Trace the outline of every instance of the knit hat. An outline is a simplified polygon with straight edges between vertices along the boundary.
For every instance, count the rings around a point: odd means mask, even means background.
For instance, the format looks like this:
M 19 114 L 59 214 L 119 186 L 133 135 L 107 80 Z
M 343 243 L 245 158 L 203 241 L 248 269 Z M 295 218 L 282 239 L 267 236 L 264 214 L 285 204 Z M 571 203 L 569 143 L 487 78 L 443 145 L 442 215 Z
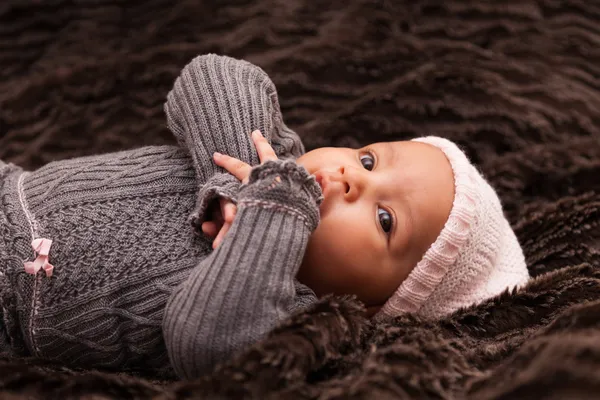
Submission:
M 455 196 L 449 217 L 438 237 L 404 281 L 378 312 L 374 318 L 392 317 L 402 313 L 409 312 L 431 318 L 438 318 L 464 307 L 478 303 L 495 296 L 507 289 L 525 284 L 529 277 L 523 253 L 516 237 L 503 213 L 500 201 L 495 191 L 471 163 L 463 152 L 451 140 L 430 136 L 412 140 L 435 146 L 443 151 L 450 163 L 454 174 Z

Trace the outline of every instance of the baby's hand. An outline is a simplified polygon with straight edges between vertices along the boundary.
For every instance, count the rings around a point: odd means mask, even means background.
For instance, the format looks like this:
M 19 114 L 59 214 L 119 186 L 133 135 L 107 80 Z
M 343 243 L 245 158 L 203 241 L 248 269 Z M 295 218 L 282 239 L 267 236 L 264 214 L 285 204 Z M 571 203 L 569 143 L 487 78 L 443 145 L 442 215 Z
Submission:
M 251 171 L 253 167 L 246 163 L 240 160 L 230 156 L 218 153 L 214 153 L 214 157 L 215 163 L 228 171 L 244 184 L 248 183 Z M 261 164 L 262 164 L 270 160 L 277 160 L 278 158 L 275 152 L 267 140 L 258 130 L 252 131 L 252 136 Z
M 205 222 L 202 225 L 202 231 L 207 235 L 211 237 L 217 236 L 213 242 L 213 250 L 219 246 L 230 227 L 233 222 L 238 207 L 230 201 L 225 199 L 220 199 L 220 220 Z M 224 168 L 238 179 L 244 184 L 248 182 L 252 167 L 246 163 L 233 157 L 226 155 L 215 153 L 214 158 L 216 164 Z M 275 152 L 267 140 L 262 135 L 259 130 L 252 132 L 252 137 L 258 153 L 261 164 L 269 160 L 277 160 L 278 158 Z
M 202 232 L 213 239 L 212 248 L 216 249 L 231 226 L 235 217 L 237 210 L 237 206 L 231 201 L 224 198 L 219 198 L 219 207 L 213 211 L 212 220 L 204 222 L 202 225 Z

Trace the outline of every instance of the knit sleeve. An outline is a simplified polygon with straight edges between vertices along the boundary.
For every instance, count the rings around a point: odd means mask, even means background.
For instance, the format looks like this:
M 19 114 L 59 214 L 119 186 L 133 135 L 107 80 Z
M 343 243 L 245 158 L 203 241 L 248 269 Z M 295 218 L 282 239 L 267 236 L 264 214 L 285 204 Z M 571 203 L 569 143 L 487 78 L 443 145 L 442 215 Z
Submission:
M 298 135 L 286 126 L 283 121 L 275 85 L 262 69 L 246 61 L 212 54 L 197 57 L 184 67 L 168 95 L 164 108 L 168 126 L 180 145 L 188 151 L 192 158 L 197 177 L 201 185 L 196 207 L 190 218 L 194 226 L 200 226 L 204 220 L 205 212 L 211 202 L 218 197 L 226 197 L 235 203 L 238 184 L 226 171 L 213 162 L 212 155 L 215 151 L 232 156 L 251 165 L 258 165 L 260 161 L 250 135 L 253 130 L 259 129 L 267 139 L 280 159 L 295 159 L 304 153 L 305 149 Z
M 309 237 L 319 222 L 319 205 L 323 199 L 320 187 L 303 167 L 290 160 L 267 161 L 252 169 L 249 182 L 240 188 L 237 214 L 230 230 L 219 247 L 193 269 L 187 280 L 177 287 L 170 297 L 166 307 L 163 322 L 163 333 L 168 353 L 174 370 L 183 378 L 194 378 L 209 372 L 217 364 L 261 339 L 299 305 L 297 295 L 303 286 L 293 281 L 303 257 Z

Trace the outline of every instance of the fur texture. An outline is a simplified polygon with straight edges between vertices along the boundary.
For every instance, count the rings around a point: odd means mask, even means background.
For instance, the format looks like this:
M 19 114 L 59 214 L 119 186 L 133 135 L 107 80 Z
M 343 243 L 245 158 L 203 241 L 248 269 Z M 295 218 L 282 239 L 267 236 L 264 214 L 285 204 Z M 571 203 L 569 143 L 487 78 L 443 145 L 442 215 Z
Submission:
M 268 338 L 200 380 L 174 383 L 159 376 L 137 376 L 107 371 L 70 370 L 46 361 L 0 357 L 0 398 L 245 398 L 461 398 L 488 399 L 596 397 L 600 389 L 600 64 L 600 7 L 595 1 L 522 0 L 500 4 L 475 0 L 434 2 L 360 0 L 320 2 L 305 0 L 180 1 L 156 0 L 141 2 L 4 0 L 0 6 L 0 158 L 32 169 L 54 159 L 105 152 L 151 144 L 176 144 L 166 125 L 161 104 L 182 67 L 197 54 L 213 52 L 244 58 L 263 67 L 276 83 L 286 123 L 300 134 L 308 150 L 322 146 L 360 146 L 377 141 L 403 140 L 434 133 L 460 143 L 497 191 L 524 250 L 532 281 L 522 292 L 508 293 L 439 321 L 427 321 L 408 315 L 376 325 L 362 316 L 362 306 L 351 297 L 326 297 L 308 312 L 292 316 Z

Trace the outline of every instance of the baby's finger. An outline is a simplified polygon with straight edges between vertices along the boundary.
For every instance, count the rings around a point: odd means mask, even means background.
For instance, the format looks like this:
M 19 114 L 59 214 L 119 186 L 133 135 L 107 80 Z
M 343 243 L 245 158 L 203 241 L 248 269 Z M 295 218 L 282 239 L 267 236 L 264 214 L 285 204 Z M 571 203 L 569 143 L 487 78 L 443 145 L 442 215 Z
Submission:
M 213 155 L 215 163 L 225 169 L 239 180 L 245 183 L 244 180 L 250 175 L 250 171 L 252 167 L 246 163 L 233 157 L 223 154 L 216 152 Z
M 224 222 L 232 222 L 233 218 L 232 217 L 232 206 L 234 206 L 234 204 L 229 200 L 225 198 L 220 198 L 220 207 L 221 213 L 223 216 Z
M 217 233 L 217 228 L 215 223 L 210 221 L 203 222 L 201 227 L 203 233 L 211 238 L 216 237 Z
M 235 217 L 237 211 L 237 207 L 234 203 L 229 203 L 225 205 L 225 210 L 224 217 L 226 222 L 232 223 Z
M 229 229 L 231 225 L 230 223 L 226 222 L 222 227 L 217 236 L 213 242 L 213 249 L 215 249 L 220 245 L 223 240 L 225 235 Z
M 277 160 L 278 158 L 275 152 L 270 144 L 266 138 L 264 138 L 259 130 L 252 131 L 252 137 L 256 148 L 258 153 L 261 164 L 269 160 Z

